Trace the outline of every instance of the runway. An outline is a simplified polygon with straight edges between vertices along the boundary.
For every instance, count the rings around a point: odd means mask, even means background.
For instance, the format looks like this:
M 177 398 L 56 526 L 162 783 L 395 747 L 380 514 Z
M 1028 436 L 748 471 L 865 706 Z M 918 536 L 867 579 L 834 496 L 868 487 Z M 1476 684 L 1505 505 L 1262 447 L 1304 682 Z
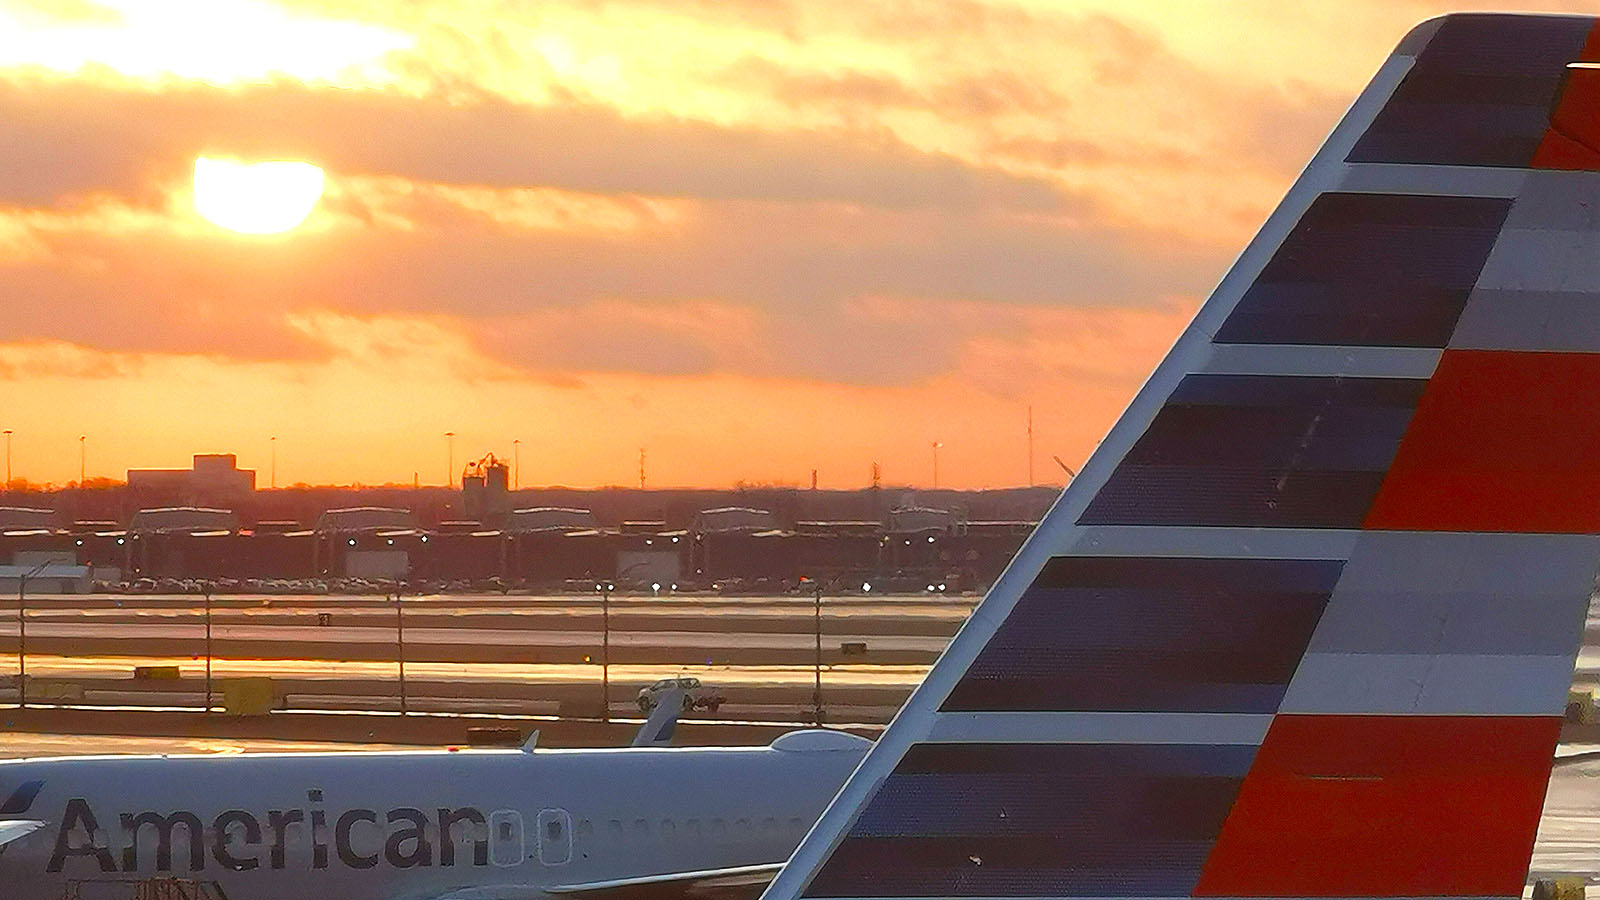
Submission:
M 1569 876 L 1581 877 L 1588 883 L 1600 883 L 1600 760 L 1589 760 L 1581 763 L 1557 766 L 1551 777 L 1530 868 L 1530 878 Z
M 599 596 L 431 596 L 394 599 L 381 597 L 225 595 L 212 598 L 210 613 L 213 699 L 219 680 L 239 676 L 272 676 L 292 709 L 398 710 L 402 634 L 408 710 L 536 715 L 598 715 L 603 660 L 610 659 L 608 700 L 615 715 L 637 714 L 634 695 L 643 684 L 679 673 L 700 677 L 726 699 L 717 717 L 794 723 L 811 719 L 816 688 L 818 608 L 814 597 L 611 597 L 606 618 Z M 27 598 L 27 666 L 31 700 L 105 706 L 201 706 L 205 703 L 206 606 L 193 595 L 94 595 Z M 821 612 L 822 699 L 832 718 L 865 723 L 887 722 L 977 603 L 975 596 L 824 597 Z M 15 654 L 21 629 L 14 597 L 0 602 L 0 654 Z M 135 667 L 176 664 L 182 675 L 178 680 L 133 680 Z M 17 698 L 15 679 L 0 680 L 0 703 Z
M 211 614 L 213 656 L 234 659 L 394 660 L 403 627 L 407 661 L 553 663 L 575 663 L 598 656 L 608 631 L 612 662 L 671 666 L 732 664 L 753 665 L 809 664 L 815 661 L 817 620 L 813 598 L 767 597 L 733 598 L 710 597 L 612 598 L 607 630 L 598 597 L 407 597 L 399 605 L 379 597 L 229 596 L 214 598 Z M 205 610 L 193 596 L 111 596 L 29 598 L 26 623 L 29 653 L 64 655 L 181 657 L 204 654 Z M 921 598 L 824 598 L 821 620 L 824 663 L 843 661 L 841 644 L 858 644 L 866 655 L 854 662 L 930 665 L 969 613 L 977 598 L 952 597 L 931 601 Z M 15 652 L 20 627 L 14 598 L 0 601 L 0 653 Z

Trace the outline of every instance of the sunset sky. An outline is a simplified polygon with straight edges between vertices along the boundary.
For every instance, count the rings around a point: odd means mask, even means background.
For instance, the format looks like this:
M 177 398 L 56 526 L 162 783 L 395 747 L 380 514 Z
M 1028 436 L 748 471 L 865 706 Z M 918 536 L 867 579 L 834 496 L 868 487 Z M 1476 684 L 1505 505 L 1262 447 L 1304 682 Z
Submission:
M 278 483 L 443 482 L 450 430 L 457 462 L 520 442 L 522 485 L 636 483 L 638 447 L 648 447 L 651 486 L 726 486 L 739 481 L 862 486 L 876 460 L 890 483 L 928 484 L 937 440 L 944 487 L 1025 484 L 1025 416 L 1033 405 L 1038 480 L 1059 480 L 1051 455 L 1081 462 L 1392 45 L 1417 21 L 1450 8 L 1503 8 L 1517 4 L 1388 0 L 1045 2 L 798 0 L 548 0 L 498 3 L 331 0 L 0 0 L 0 428 L 13 429 L 15 475 L 58 484 L 78 478 L 78 435 L 87 435 L 88 474 L 120 477 L 128 466 L 183 466 L 192 452 L 234 452 L 266 482 L 270 435 L 278 436 Z M 323 195 L 303 225 L 270 236 L 232 232 L 199 215 L 192 184 L 197 158 L 304 161 L 324 169 Z M 1552 1 L 1530 9 L 1592 11 L 1589 3 Z

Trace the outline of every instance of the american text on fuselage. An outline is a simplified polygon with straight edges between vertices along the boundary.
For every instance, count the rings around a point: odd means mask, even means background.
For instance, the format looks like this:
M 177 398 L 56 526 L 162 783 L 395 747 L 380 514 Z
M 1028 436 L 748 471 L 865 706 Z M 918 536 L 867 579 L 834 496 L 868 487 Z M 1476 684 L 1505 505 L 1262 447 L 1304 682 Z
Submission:
M 350 869 L 441 867 L 514 868 L 527 861 L 530 845 L 543 866 L 561 866 L 572 858 L 574 828 L 570 814 L 562 808 L 540 809 L 532 841 L 528 840 L 523 813 L 515 809 L 483 810 L 475 806 L 324 809 L 321 790 L 311 788 L 304 808 L 263 810 L 228 809 L 208 819 L 188 810 L 121 811 L 108 815 L 80 796 L 69 799 L 60 817 L 46 869 L 50 874 L 247 872 L 260 869 L 311 871 L 339 867 Z M 705 822 L 713 838 L 729 829 L 787 830 L 795 838 L 810 822 L 801 820 L 726 823 L 720 817 Z M 685 832 L 699 833 L 701 821 L 692 818 L 682 823 Z M 664 832 L 677 829 L 678 824 L 666 819 L 653 825 Z M 619 839 L 626 826 L 619 820 L 608 823 Z M 632 825 L 635 832 L 650 830 L 651 824 L 642 819 Z M 579 833 L 593 830 L 586 820 L 577 826 Z

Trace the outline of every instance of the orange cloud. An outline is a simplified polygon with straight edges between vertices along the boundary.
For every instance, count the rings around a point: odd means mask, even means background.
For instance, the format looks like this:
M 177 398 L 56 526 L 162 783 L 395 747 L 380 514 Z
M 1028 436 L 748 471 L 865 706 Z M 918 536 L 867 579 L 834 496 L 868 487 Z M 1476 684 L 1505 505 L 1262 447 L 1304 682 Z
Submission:
M 590 484 L 630 480 L 637 446 L 649 446 L 657 483 L 805 480 L 815 466 L 826 485 L 860 485 L 874 460 L 896 481 L 926 481 L 928 441 L 943 440 L 942 476 L 964 486 L 1020 482 L 1023 410 L 1033 404 L 1042 449 L 1076 461 L 1089 449 L 1395 40 L 1438 3 L 1312 0 L 1300 4 L 1009 0 L 874 4 L 837 0 L 565 0 L 374 4 L 366 0 L 184 0 L 178 3 L 2 1 L 0 70 L 0 392 L 29 478 L 75 477 L 75 436 L 92 426 L 91 472 L 182 461 L 192 450 L 236 450 L 257 466 L 276 433 L 284 480 L 439 480 L 432 436 L 455 430 L 463 447 L 501 450 L 521 438 L 526 480 Z M 303 227 L 268 239 L 225 234 L 194 216 L 186 181 L 198 153 L 306 159 L 328 169 L 327 195 Z M 171 10 L 200 8 L 194 21 L 214 25 L 211 43 L 151 36 Z

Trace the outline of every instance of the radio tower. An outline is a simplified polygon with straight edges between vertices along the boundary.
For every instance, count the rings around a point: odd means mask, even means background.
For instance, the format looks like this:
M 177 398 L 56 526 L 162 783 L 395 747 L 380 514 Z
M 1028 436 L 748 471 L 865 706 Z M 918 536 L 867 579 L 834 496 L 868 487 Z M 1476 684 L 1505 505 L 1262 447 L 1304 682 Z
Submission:
M 1035 483 L 1034 474 L 1034 445 L 1033 412 L 1031 404 L 1027 408 L 1027 478 L 1029 488 L 1033 487 Z

